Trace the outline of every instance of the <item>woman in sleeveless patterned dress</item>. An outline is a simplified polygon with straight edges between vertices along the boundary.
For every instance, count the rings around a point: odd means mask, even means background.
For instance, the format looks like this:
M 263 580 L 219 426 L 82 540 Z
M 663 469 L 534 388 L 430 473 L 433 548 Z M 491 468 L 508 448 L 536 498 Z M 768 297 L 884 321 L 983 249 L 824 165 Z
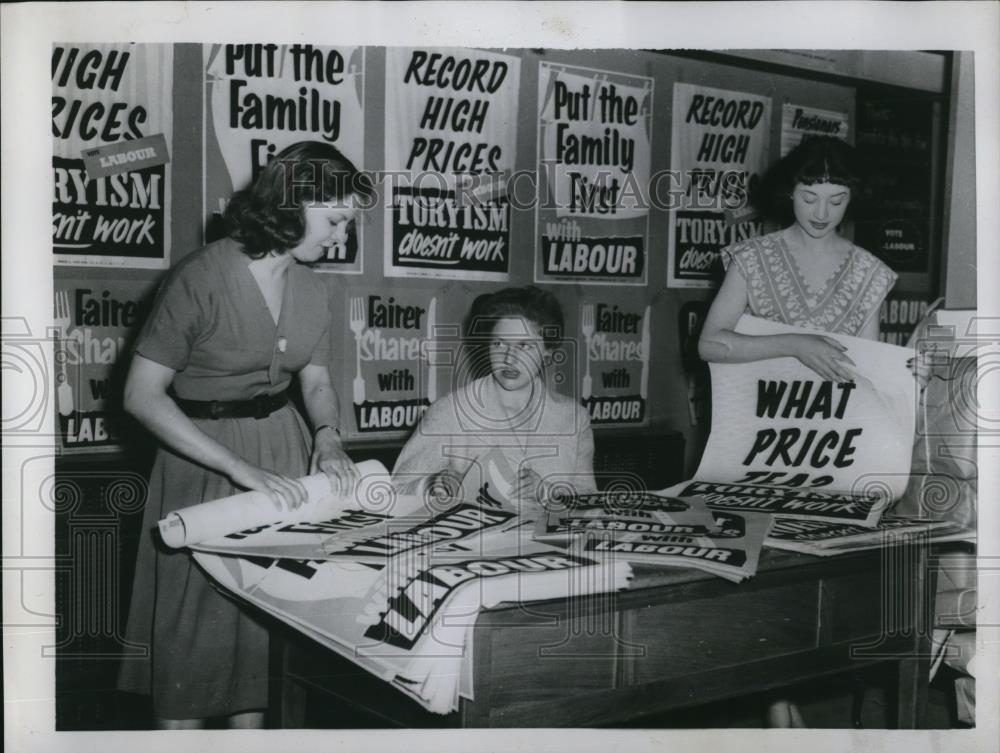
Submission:
M 860 184 L 860 172 L 854 148 L 834 138 L 820 138 L 803 142 L 772 169 L 763 182 L 765 202 L 770 198 L 771 210 L 789 224 L 780 231 L 729 246 L 722 252 L 727 274 L 707 316 L 699 343 L 699 353 L 705 361 L 737 363 L 792 356 L 824 378 L 838 382 L 853 381 L 852 363 L 839 342 L 821 333 L 843 334 L 875 340 L 879 337 L 879 306 L 896 280 L 896 274 L 877 258 L 839 234 L 839 227 Z M 735 333 L 736 322 L 747 311 L 755 316 L 812 330 L 818 334 L 747 335 Z M 805 726 L 796 704 L 783 700 L 772 703 L 767 716 L 771 727 Z

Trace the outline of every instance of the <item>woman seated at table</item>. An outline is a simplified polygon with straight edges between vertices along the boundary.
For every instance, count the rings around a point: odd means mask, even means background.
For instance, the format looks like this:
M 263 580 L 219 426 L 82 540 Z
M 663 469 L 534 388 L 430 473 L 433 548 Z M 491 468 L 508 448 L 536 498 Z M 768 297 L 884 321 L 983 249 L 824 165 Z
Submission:
M 404 493 L 454 494 L 469 471 L 493 483 L 493 491 L 527 511 L 547 500 L 556 491 L 595 492 L 593 471 L 593 437 L 588 414 L 576 399 L 556 393 L 546 382 L 546 372 L 562 336 L 564 320 L 560 305 L 552 294 L 531 286 L 481 295 L 474 301 L 466 321 L 467 350 L 451 393 L 431 405 L 399 456 L 393 472 L 394 485 Z M 498 452 L 512 473 L 510 478 L 500 479 L 490 469 L 497 457 Z M 456 384 L 465 374 L 473 377 L 467 384 Z

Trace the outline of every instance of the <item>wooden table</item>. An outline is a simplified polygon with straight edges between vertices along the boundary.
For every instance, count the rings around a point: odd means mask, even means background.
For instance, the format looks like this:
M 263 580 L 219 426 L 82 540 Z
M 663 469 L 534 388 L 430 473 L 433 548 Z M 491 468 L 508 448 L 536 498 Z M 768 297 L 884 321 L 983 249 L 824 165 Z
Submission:
M 273 723 L 284 728 L 303 725 L 307 692 L 338 698 L 390 724 L 408 727 L 593 727 L 767 690 L 894 661 L 898 679 L 897 727 L 919 727 L 926 703 L 933 582 L 924 548 L 910 545 L 821 559 L 765 549 L 757 576 L 739 585 L 695 570 L 637 567 L 629 590 L 600 596 L 503 605 L 481 612 L 476 623 L 473 655 L 474 701 L 462 700 L 460 711 L 447 716 L 429 714 L 412 700 L 338 656 L 301 637 L 280 642 L 276 652 L 283 680 L 273 683 Z

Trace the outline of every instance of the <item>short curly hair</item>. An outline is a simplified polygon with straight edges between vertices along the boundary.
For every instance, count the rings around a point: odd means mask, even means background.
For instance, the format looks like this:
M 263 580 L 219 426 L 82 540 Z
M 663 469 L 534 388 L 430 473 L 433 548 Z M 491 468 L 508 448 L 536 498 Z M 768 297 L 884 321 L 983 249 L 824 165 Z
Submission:
M 284 252 L 293 247 L 302 239 L 305 231 L 304 207 L 312 204 L 339 202 L 352 195 L 367 203 L 374 193 L 369 175 L 357 170 L 351 161 L 332 145 L 315 141 L 302 141 L 287 147 L 262 168 L 252 185 L 234 194 L 226 207 L 225 220 L 229 234 L 243 245 L 244 253 L 255 260 L 273 252 Z
M 564 328 L 564 317 L 561 305 L 552 293 L 533 286 L 507 288 L 478 296 L 473 302 L 465 323 L 466 338 L 470 340 L 482 340 L 489 337 L 500 319 L 510 317 L 522 317 L 532 322 L 541 334 L 546 348 L 551 349 L 560 342 Z
M 794 218 L 791 196 L 797 184 L 812 185 L 819 183 L 827 183 L 845 186 L 851 190 L 851 201 L 848 208 L 857 206 L 864 180 L 864 170 L 855 148 L 840 139 L 825 136 L 805 139 L 787 155 L 770 168 L 759 183 L 753 197 L 753 203 L 761 213 L 785 224 L 791 224 Z

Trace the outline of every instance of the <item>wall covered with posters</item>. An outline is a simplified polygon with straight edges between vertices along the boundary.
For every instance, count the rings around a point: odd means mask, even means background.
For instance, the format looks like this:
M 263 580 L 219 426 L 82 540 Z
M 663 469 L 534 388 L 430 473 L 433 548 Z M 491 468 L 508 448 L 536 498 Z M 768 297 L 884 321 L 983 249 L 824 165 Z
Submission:
M 740 217 L 725 203 L 734 190 L 749 184 L 794 141 L 823 130 L 855 140 L 855 92 L 852 87 L 689 56 L 622 50 L 504 50 L 328 47 L 260 43 L 245 45 L 132 45 L 130 61 L 146 60 L 146 85 L 118 99 L 149 111 L 141 127 L 121 138 L 162 135 L 170 161 L 137 172 L 160 175 L 164 260 L 174 263 L 216 235 L 229 194 L 249 181 L 269 156 L 294 141 L 313 138 L 335 144 L 364 169 L 386 171 L 377 207 L 363 213 L 343 246 L 331 246 L 319 265 L 338 323 L 332 335 L 334 380 L 340 396 L 344 435 L 353 446 L 401 443 L 431 401 L 467 376 L 444 354 L 458 347 L 462 320 L 475 296 L 505 286 L 535 284 L 550 289 L 563 305 L 567 324 L 565 352 L 553 376 L 560 391 L 581 397 L 598 432 L 681 430 L 687 437 L 688 468 L 693 466 L 707 430 L 707 371 L 692 353 L 698 328 L 717 283 L 716 253 L 726 242 L 768 229 L 756 218 Z M 136 303 L 114 323 L 74 321 L 67 336 L 119 342 L 163 274 L 133 263 L 96 269 L 67 263 L 55 267 L 55 284 L 71 308 L 111 299 Z M 115 395 L 94 392 L 115 366 L 95 361 L 76 377 L 74 411 L 115 413 Z M 72 92 L 89 80 L 53 73 L 53 96 L 89 101 L 90 91 Z M 66 448 L 89 441 L 68 407 L 60 428 Z M 60 159 L 76 160 L 81 150 L 117 140 L 98 136 L 95 142 L 61 147 Z M 934 291 L 920 289 L 907 299 L 927 301 Z M 151 205 L 154 195 L 147 180 L 140 195 Z

